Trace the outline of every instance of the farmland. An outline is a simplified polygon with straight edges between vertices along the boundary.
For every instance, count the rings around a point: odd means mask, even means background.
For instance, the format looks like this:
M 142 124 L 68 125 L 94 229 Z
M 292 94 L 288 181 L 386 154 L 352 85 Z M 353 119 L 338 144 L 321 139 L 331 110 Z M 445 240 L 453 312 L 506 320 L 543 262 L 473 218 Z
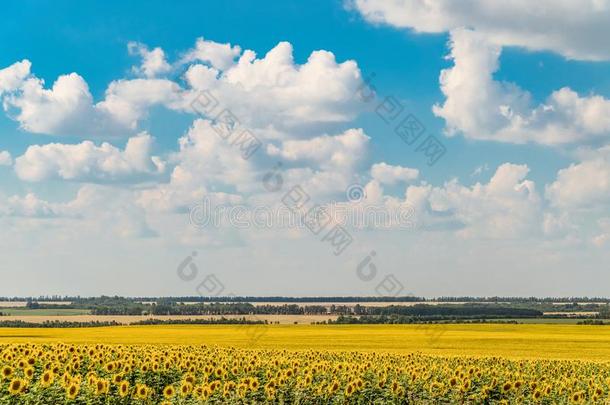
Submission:
M 0 343 L 12 343 L 16 342 L 94 344 L 102 342 L 110 344 L 151 344 L 216 345 L 232 347 L 267 349 L 352 351 L 405 353 L 420 352 L 433 355 L 448 356 L 500 356 L 513 359 L 567 359 L 597 361 L 610 361 L 610 327 L 593 325 L 489 324 L 445 324 L 426 325 L 201 325 L 132 326 L 74 329 L 42 329 L 0 328 Z
M 435 403 L 604 403 L 610 391 L 610 328 L 603 326 L 562 325 L 452 325 L 280 325 L 132 326 L 74 329 L 0 329 L 1 402 L 11 404 L 32 403 L 150 404 L 241 403 Z
M 308 303 L 192 303 L 168 302 L 143 304 L 116 300 L 102 304 L 81 303 L 62 305 L 29 303 L 25 306 L 4 306 L 0 321 L 26 321 L 18 327 L 0 327 L 0 387 L 0 404 L 43 403 L 134 404 L 355 403 L 448 403 L 473 404 L 486 403 L 539 404 L 570 403 L 604 403 L 610 394 L 610 326 L 578 323 L 608 320 L 605 303 L 576 304 L 442 302 L 392 305 L 386 303 L 330 302 Z M 230 321 L 234 324 L 187 324 L 204 320 Z M 142 322 L 165 322 L 160 325 L 133 325 Z M 103 326 L 115 321 L 121 326 Z M 91 312 L 112 313 L 102 316 Z

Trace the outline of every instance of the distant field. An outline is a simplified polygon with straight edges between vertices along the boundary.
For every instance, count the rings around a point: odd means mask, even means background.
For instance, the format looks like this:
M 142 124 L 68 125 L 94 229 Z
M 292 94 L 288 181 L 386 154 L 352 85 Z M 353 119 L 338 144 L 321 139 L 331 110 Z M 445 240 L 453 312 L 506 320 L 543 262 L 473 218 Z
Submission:
M 0 308 L 9 307 L 26 307 L 27 303 L 27 301 L 0 301 Z M 36 301 L 40 304 L 49 305 L 58 305 L 56 306 L 65 305 L 71 305 L 71 302 L 67 301 Z
M 412 306 L 421 304 L 434 305 L 459 305 L 468 304 L 468 302 L 456 302 L 416 301 L 398 301 L 394 302 L 248 302 L 254 306 L 258 306 L 271 305 L 275 306 L 280 305 L 296 305 L 300 307 L 309 306 L 324 306 L 329 307 L 333 305 L 338 306 L 353 307 L 357 305 L 364 307 L 380 307 L 393 305 L 394 306 Z M 188 305 L 198 304 L 201 302 L 182 302 L 183 304 Z M 493 303 L 481 302 L 480 304 L 499 304 L 497 303 Z
M 327 350 L 406 353 L 413 352 L 447 356 L 498 356 L 506 358 L 565 359 L 600 361 L 610 361 L 610 326 L 560 325 L 475 325 L 445 325 L 214 325 L 132 326 L 74 329 L 42 329 L 0 328 L 0 343 L 19 342 L 43 343 L 48 342 L 82 343 L 153 344 L 202 344 L 253 348 L 299 350 Z
M 152 316 L 110 315 L 90 315 L 87 310 L 48 310 L 54 313 L 44 314 L 33 312 L 37 310 L 30 311 L 24 310 L 15 310 L 15 313 L 10 316 L 4 316 L 0 317 L 0 321 L 18 320 L 35 323 L 42 323 L 46 321 L 75 322 L 89 322 L 93 321 L 106 322 L 115 322 L 127 325 L 134 322 L 150 319 L 169 320 L 202 319 L 218 319 L 222 318 L 231 319 L 238 319 L 245 318 L 249 320 L 260 321 L 268 321 L 269 323 L 292 324 L 296 323 L 301 324 L 308 324 L 337 319 L 336 315 L 156 315 Z M 0 312 L 10 312 L 4 309 Z M 71 311 L 75 312 L 74 314 L 68 313 Z
M 86 315 L 90 314 L 90 310 L 84 309 L 64 309 L 60 308 L 54 309 L 37 309 L 15 308 L 1 308 L 0 312 L 6 316 L 0 316 L 0 321 L 3 320 L 17 319 L 22 317 L 30 319 L 30 317 L 43 317 L 66 316 Z
M 508 322 L 515 321 L 519 323 L 528 324 L 576 324 L 583 321 L 583 319 L 574 318 L 567 317 L 569 318 L 519 318 L 503 319 L 502 321 Z
M 36 310 L 18 309 L 2 309 L 0 312 L 11 315 L 5 316 L 0 316 L 0 321 L 7 321 L 20 320 L 25 322 L 40 323 L 47 321 L 72 322 L 89 322 L 93 321 L 106 322 L 115 322 L 126 325 L 131 323 L 149 319 L 170 320 L 201 319 L 239 319 L 243 318 L 256 321 L 266 321 L 270 323 L 289 324 L 309 324 L 338 319 L 336 315 L 213 315 L 146 315 L 142 316 L 132 315 L 90 315 L 88 310 L 70 309 Z M 497 322 L 509 322 L 513 321 L 525 324 L 576 324 L 583 320 L 575 318 L 511 318 L 509 319 L 498 319 Z

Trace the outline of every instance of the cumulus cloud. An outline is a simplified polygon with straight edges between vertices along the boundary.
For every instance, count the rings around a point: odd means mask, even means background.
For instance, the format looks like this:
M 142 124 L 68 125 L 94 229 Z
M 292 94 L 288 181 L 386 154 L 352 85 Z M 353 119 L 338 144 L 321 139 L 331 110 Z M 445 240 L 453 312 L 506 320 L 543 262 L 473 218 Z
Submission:
M 441 187 L 434 187 L 428 184 L 412 185 L 407 188 L 405 202 L 414 208 L 417 216 L 427 229 L 456 229 L 459 235 L 466 237 L 501 238 L 514 238 L 541 232 L 542 205 L 540 196 L 536 190 L 534 181 L 525 179 L 530 169 L 525 165 L 503 163 L 498 168 L 487 184 L 477 183 L 470 187 L 462 185 L 456 180 L 449 181 Z
M 397 165 L 389 165 L 383 162 L 372 165 L 371 170 L 371 177 L 383 184 L 391 185 L 400 182 L 409 182 L 418 178 L 419 174 L 419 170 L 412 168 L 404 167 Z
M 159 236 L 157 232 L 150 226 L 144 210 L 135 203 L 134 192 L 123 188 L 113 186 L 88 184 L 81 187 L 74 198 L 66 202 L 50 202 L 40 198 L 35 193 L 28 193 L 23 196 L 15 195 L 8 197 L 0 196 L 0 217 L 19 218 L 30 224 L 37 223 L 49 225 L 63 230 L 62 237 L 72 236 L 78 239 L 85 235 L 108 235 L 113 237 L 130 238 L 146 238 Z
M 451 31 L 463 27 L 469 27 L 482 34 L 493 44 L 499 46 L 518 46 L 533 50 L 550 50 L 571 59 L 590 60 L 610 60 L 610 51 L 605 40 L 610 34 L 610 2 L 602 0 L 566 1 L 542 0 L 532 2 L 525 0 L 514 0 L 509 2 L 478 0 L 469 0 L 456 2 L 451 0 L 351 0 L 347 2 L 360 12 L 370 23 L 385 24 L 400 28 L 407 28 L 424 33 L 438 33 Z
M 606 217 L 598 218 L 597 224 L 598 230 L 598 234 L 592 237 L 591 242 L 594 245 L 601 248 L 607 245 L 610 241 L 610 218 Z
M 73 200 L 62 205 L 62 212 L 78 216 L 83 221 L 82 226 L 86 228 L 92 233 L 109 233 L 124 238 L 148 238 L 158 236 L 158 232 L 151 227 L 147 218 L 145 210 L 135 202 L 135 192 L 114 186 L 88 184 L 81 187 Z
M 119 80 L 111 82 L 106 91 L 105 95 L 105 99 L 97 104 L 96 108 L 107 114 L 117 124 L 121 127 L 127 130 L 136 130 L 140 121 L 146 116 L 150 107 L 157 105 L 162 105 L 171 109 L 183 109 L 185 101 L 183 97 L 183 91 L 177 83 L 166 79 L 135 79 L 133 80 Z
M 223 108 L 229 108 L 236 118 L 248 127 L 261 129 L 262 137 L 273 138 L 279 132 L 286 132 L 323 124 L 350 121 L 364 108 L 354 95 L 362 81 L 360 70 L 354 61 L 337 62 L 333 53 L 326 51 L 313 51 L 305 63 L 300 65 L 294 62 L 292 45 L 287 42 L 281 42 L 261 58 L 257 58 L 256 53 L 250 50 L 243 51 L 237 62 L 223 71 L 204 65 L 191 65 L 185 74 L 186 81 L 195 92 L 209 90 L 219 105 L 219 109 L 212 111 L 209 116 L 218 114 Z
M 242 125 L 263 130 L 263 136 L 276 138 L 287 132 L 329 123 L 345 122 L 355 117 L 364 107 L 354 96 L 362 80 L 357 64 L 350 60 L 338 64 L 331 52 L 321 50 L 312 52 L 305 64 L 294 63 L 292 44 L 281 42 L 260 59 L 251 49 L 242 53 L 240 47 L 199 39 L 195 48 L 176 63 L 176 68 L 186 66 L 184 76 L 185 89 L 175 81 L 160 77 L 172 69 L 161 48 L 149 49 L 141 43 L 129 43 L 129 52 L 143 57 L 143 64 L 134 70 L 141 78 L 115 80 L 109 84 L 103 100 L 95 102 L 84 79 L 76 73 L 59 76 L 50 88 L 45 88 L 45 82 L 30 73 L 30 62 L 25 60 L 0 70 L 0 93 L 5 111 L 26 131 L 51 135 L 106 136 L 135 132 L 151 107 L 159 105 L 175 111 L 203 114 L 206 118 L 215 119 L 223 110 L 231 112 Z M 204 90 L 213 94 L 215 109 L 201 111 L 193 108 L 193 103 Z
M 198 38 L 194 48 L 187 52 L 182 59 L 183 64 L 196 61 L 207 63 L 212 67 L 220 71 L 227 70 L 230 66 L 234 64 L 235 60 L 241 53 L 241 49 L 238 45 L 233 46 L 229 43 L 219 43 L 202 38 Z
M 243 159 L 238 148 L 232 145 L 218 134 L 209 120 L 197 119 L 184 136 L 179 139 L 179 150 L 171 156 L 172 168 L 169 183 L 159 185 L 152 189 L 143 191 L 139 200 L 140 204 L 151 210 L 170 211 L 184 211 L 197 202 L 210 190 L 215 187 L 242 192 L 259 185 L 255 166 L 253 162 Z
M 135 42 L 128 42 L 128 50 L 131 55 L 139 55 L 142 59 L 142 65 L 131 69 L 137 74 L 149 78 L 153 78 L 171 71 L 171 65 L 166 61 L 165 52 L 159 47 L 154 48 L 153 50 L 149 50 L 147 46 L 141 43 Z
M 467 137 L 475 139 L 486 139 L 517 143 L 534 142 L 550 145 L 592 141 L 601 138 L 607 138 L 610 133 L 610 100 L 595 95 L 584 97 L 569 88 L 565 87 L 552 93 L 542 105 L 532 106 L 531 95 L 514 84 L 494 81 L 493 74 L 499 67 L 498 62 L 501 48 L 489 42 L 482 33 L 469 30 L 459 29 L 451 33 L 451 49 L 450 58 L 454 61 L 454 66 L 441 72 L 440 79 L 441 89 L 446 98 L 443 105 L 435 105 L 433 109 L 434 113 L 445 120 L 448 134 L 462 133 Z
M 23 130 L 34 133 L 57 135 L 96 136 L 110 136 L 134 130 L 137 122 L 144 113 L 145 108 L 171 98 L 166 93 L 161 101 L 158 95 L 160 91 L 153 81 L 145 92 L 140 86 L 141 94 L 128 97 L 129 93 L 123 90 L 126 85 L 112 83 L 107 92 L 106 101 L 95 104 L 86 82 L 80 75 L 73 73 L 59 76 L 50 88 L 45 88 L 45 82 L 30 73 L 30 62 L 26 60 L 0 70 L 0 78 L 3 78 L 3 89 L 0 93 L 3 103 L 3 107 L 10 117 L 17 121 Z M 174 84 L 174 89 L 179 86 Z
M 24 61 L 14 63 L 14 64 L 6 68 L 0 70 L 0 96 L 6 92 L 11 92 L 17 90 L 21 86 L 23 82 L 30 74 L 31 62 L 27 60 L 22 60 Z
M 85 141 L 79 144 L 61 144 L 55 143 L 29 146 L 24 154 L 15 159 L 15 172 L 19 178 L 26 181 L 35 182 L 56 178 L 75 181 L 126 181 L 135 180 L 161 172 L 164 168 L 163 163 L 158 157 L 150 156 L 153 138 L 149 135 L 144 133 L 129 139 L 123 151 L 108 143 L 102 143 L 99 147 L 90 141 Z
M 281 143 L 279 147 L 273 144 L 269 144 L 267 151 L 270 156 L 276 156 L 289 161 L 307 161 L 312 162 L 325 169 L 330 168 L 345 170 L 353 169 L 356 163 L 362 159 L 366 151 L 370 138 L 366 135 L 362 129 L 350 129 L 341 134 L 333 136 L 325 135 L 303 140 L 287 140 Z
M 50 89 L 44 89 L 44 80 L 33 77 L 28 77 L 12 89 L 11 93 L 5 95 L 3 99 L 3 105 L 6 111 L 16 120 L 20 123 L 21 128 L 29 132 L 55 134 L 78 134 L 85 128 L 83 124 L 88 120 L 96 120 L 99 116 L 92 106 L 92 98 L 87 83 L 78 75 L 73 73 L 60 76 Z
M 322 203 L 326 197 L 342 194 L 347 186 L 355 181 L 358 166 L 364 158 L 369 139 L 362 129 L 350 129 L 336 135 L 313 136 L 309 139 L 287 140 L 262 148 L 249 159 L 244 159 L 238 147 L 232 144 L 231 139 L 223 139 L 217 132 L 212 121 L 199 118 L 179 141 L 179 151 L 171 155 L 169 160 L 173 167 L 168 183 L 143 191 L 139 200 L 141 204 L 149 209 L 174 212 L 184 211 L 207 195 L 222 191 L 228 195 L 239 196 L 245 200 L 250 198 L 272 204 L 279 203 L 279 197 L 265 190 L 262 181 L 266 173 L 275 170 L 281 173 L 284 190 L 298 184 L 307 189 L 311 196 L 319 197 Z M 278 160 L 284 163 L 281 167 L 277 165 Z
M 556 180 L 547 186 L 546 191 L 546 196 L 553 205 L 567 209 L 593 208 L 610 202 L 610 159 L 606 156 L 599 156 L 599 157 L 572 164 L 568 167 L 558 171 Z
M 53 204 L 39 198 L 33 193 L 28 193 L 24 196 L 13 195 L 7 198 L 0 198 L 0 216 L 13 217 L 40 218 L 52 218 L 62 216 L 61 209 L 58 204 Z
M 9 152 L 5 151 L 0 151 L 0 166 L 11 166 L 13 162 L 12 159 L 11 155 Z

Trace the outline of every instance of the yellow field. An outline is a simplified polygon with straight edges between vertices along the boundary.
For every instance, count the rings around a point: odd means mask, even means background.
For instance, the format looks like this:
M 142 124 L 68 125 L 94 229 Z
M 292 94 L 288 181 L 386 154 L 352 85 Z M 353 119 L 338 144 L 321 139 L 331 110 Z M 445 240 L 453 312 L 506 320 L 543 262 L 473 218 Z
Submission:
M 572 360 L 510 360 L 499 357 L 472 357 L 351 351 L 262 349 L 180 344 L 166 345 L 106 345 L 98 344 L 29 343 L 0 344 L 0 404 L 92 404 L 120 405 L 263 404 L 472 404 L 610 404 L 610 363 Z M 210 336 L 202 332 L 208 326 L 196 328 L 199 338 L 190 334 L 195 328 L 117 328 L 105 331 L 81 330 L 77 333 L 34 333 L 36 338 L 11 330 L 15 339 L 57 339 L 52 334 L 84 339 L 98 339 L 103 336 L 113 341 L 127 340 L 137 342 L 161 336 L 163 341 L 195 342 L 203 337 L 224 337 L 243 346 L 248 341 L 232 338 L 231 334 L 243 334 L 245 330 L 213 327 Z M 349 332 L 355 332 L 352 343 L 366 341 L 368 350 L 372 346 L 363 333 L 370 328 L 279 328 L 269 329 L 270 341 L 261 336 L 254 345 L 289 343 L 289 336 L 302 349 L 314 345 L 323 347 L 321 330 L 344 336 L 336 342 L 326 341 L 330 348 L 344 348 Z M 389 337 L 392 344 L 405 349 L 395 338 L 401 334 L 404 339 L 425 332 L 393 327 L 374 328 L 373 337 Z M 427 336 L 420 335 L 413 340 L 422 344 Z M 250 339 L 257 336 L 253 332 L 246 333 Z M 460 335 L 458 329 L 446 333 Z M 175 332 L 173 338 L 165 332 Z M 452 354 L 463 354 L 462 349 Z M 461 331 L 462 342 L 466 342 Z
M 129 326 L 79 329 L 0 328 L 0 344 L 20 342 L 43 343 L 60 342 L 81 344 L 85 343 L 126 344 L 179 344 L 198 345 L 202 344 L 251 348 L 299 350 L 322 350 L 409 353 L 414 352 L 446 356 L 500 356 L 513 359 L 525 358 L 566 359 L 598 361 L 610 361 L 610 327 L 605 326 L 514 324 L 481 324 L 459 325 L 344 325 L 188 325 L 166 326 Z

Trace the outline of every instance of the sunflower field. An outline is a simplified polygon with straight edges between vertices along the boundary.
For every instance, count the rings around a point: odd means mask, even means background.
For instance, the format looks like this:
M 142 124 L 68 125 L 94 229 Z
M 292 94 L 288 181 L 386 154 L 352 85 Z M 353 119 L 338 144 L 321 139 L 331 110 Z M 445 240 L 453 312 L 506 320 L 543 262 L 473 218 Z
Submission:
M 347 404 L 389 403 L 394 404 L 423 403 L 483 404 L 488 403 L 513 404 L 606 403 L 610 389 L 610 368 L 609 364 L 568 360 L 510 360 L 499 358 L 442 357 L 419 354 L 366 353 L 354 352 L 263 350 L 210 346 L 166 345 L 106 345 L 32 344 L 0 344 L 0 404 L 7 404 L 250 404 L 254 403 Z

